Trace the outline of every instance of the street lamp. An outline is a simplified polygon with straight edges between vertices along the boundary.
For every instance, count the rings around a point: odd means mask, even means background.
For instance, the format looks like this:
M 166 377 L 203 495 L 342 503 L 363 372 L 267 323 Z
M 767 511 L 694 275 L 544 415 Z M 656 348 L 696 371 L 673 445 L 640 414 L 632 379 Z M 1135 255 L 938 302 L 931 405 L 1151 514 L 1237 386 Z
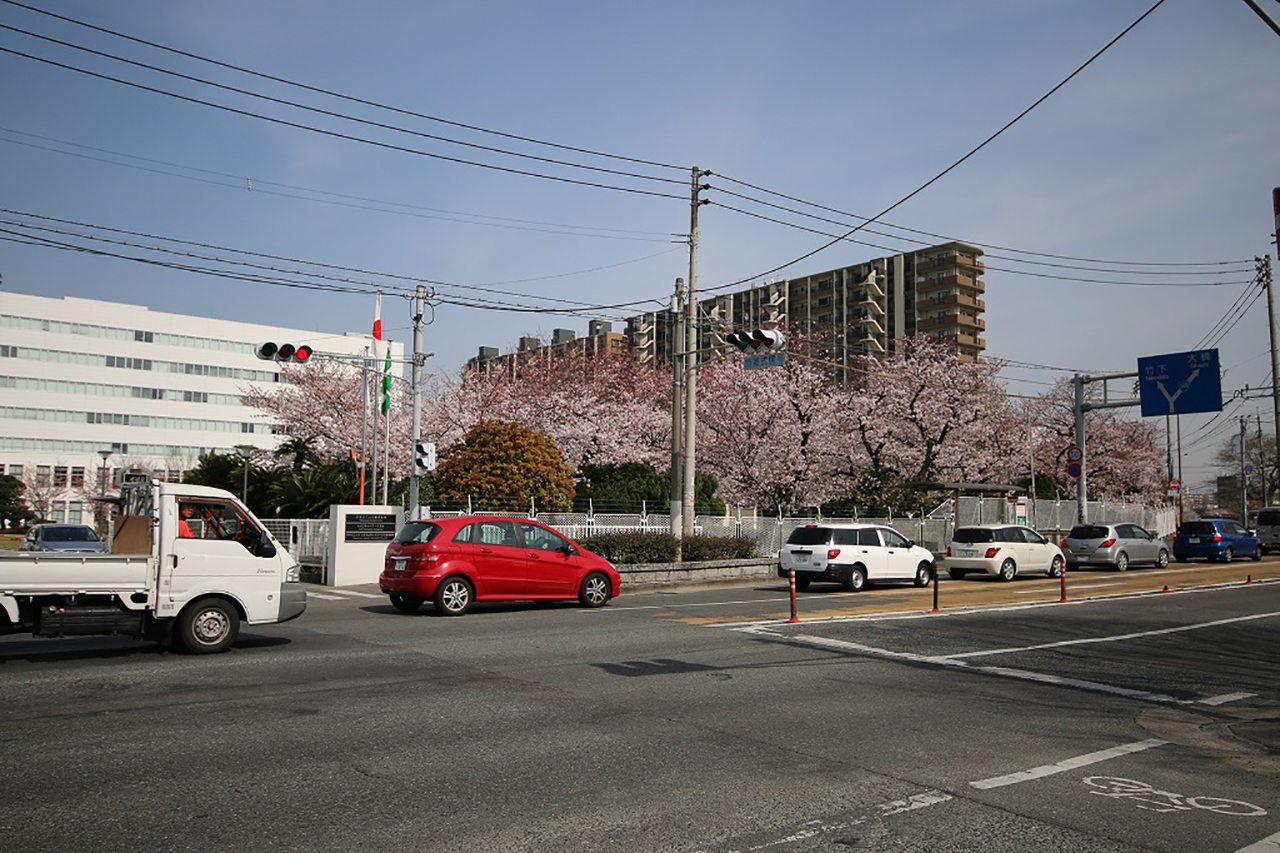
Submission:
M 100 471 L 100 490 L 98 506 L 98 516 L 100 524 L 103 523 L 106 513 L 106 506 L 105 502 L 106 492 L 106 481 L 107 461 L 113 454 L 112 450 L 103 450 L 97 451 L 102 460 L 102 465 Z
M 243 472 L 242 503 L 247 504 L 248 463 L 252 454 L 258 449 L 254 446 L 245 444 L 241 444 L 234 447 L 243 460 Z

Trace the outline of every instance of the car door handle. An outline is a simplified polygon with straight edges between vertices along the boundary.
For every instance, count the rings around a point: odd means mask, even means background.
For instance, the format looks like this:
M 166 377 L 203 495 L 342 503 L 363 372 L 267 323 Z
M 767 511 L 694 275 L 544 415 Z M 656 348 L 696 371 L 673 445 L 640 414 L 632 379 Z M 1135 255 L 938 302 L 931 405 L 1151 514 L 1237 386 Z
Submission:
M 480 553 L 489 554 L 493 553 L 492 549 L 488 548 L 481 548 L 479 549 L 478 549 Z
M 527 552 L 527 556 L 531 559 L 540 559 L 540 555 L 536 552 Z

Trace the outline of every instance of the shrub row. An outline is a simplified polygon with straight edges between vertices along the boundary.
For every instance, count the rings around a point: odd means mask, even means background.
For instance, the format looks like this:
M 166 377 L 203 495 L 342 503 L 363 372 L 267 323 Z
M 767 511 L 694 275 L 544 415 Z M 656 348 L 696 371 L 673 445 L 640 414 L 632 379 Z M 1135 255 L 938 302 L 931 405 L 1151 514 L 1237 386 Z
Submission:
M 677 539 L 668 533 L 623 532 L 602 534 L 579 540 L 583 547 L 617 564 L 670 563 L 676 560 Z M 735 537 L 695 536 L 684 539 L 683 560 L 690 562 L 730 559 L 744 559 L 756 556 L 754 542 L 745 538 Z

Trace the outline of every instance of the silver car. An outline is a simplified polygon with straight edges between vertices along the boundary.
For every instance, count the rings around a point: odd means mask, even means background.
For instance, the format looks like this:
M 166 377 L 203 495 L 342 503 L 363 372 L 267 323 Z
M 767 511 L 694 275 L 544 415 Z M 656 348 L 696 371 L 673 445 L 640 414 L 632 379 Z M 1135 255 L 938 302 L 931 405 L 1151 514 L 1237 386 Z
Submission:
M 49 523 L 36 525 L 28 532 L 19 548 L 20 551 L 40 551 L 105 553 L 107 549 L 105 544 L 90 526 L 78 524 Z
M 1125 571 L 1132 565 L 1153 565 L 1162 569 L 1168 564 L 1170 557 L 1169 546 L 1162 540 L 1138 525 L 1128 523 L 1076 525 L 1060 545 L 1070 567 L 1093 565 L 1108 566 L 1118 571 Z

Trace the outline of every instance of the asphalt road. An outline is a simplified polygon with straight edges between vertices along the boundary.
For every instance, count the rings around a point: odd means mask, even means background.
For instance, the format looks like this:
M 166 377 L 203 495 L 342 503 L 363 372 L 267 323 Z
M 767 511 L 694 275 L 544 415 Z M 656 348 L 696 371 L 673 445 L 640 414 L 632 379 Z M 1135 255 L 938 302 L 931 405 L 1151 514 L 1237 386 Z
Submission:
M 641 851 L 1256 851 L 1280 849 L 1280 563 L 1073 574 L 1066 605 L 1057 581 L 943 582 L 935 615 L 931 590 L 888 588 L 852 594 L 816 585 L 796 601 L 801 621 L 791 624 L 785 585 L 773 582 L 623 595 L 602 611 L 567 605 L 481 605 L 463 618 L 398 614 L 372 589 L 314 590 L 307 614 L 290 624 L 248 630 L 230 653 L 209 657 L 180 656 L 127 640 L 0 638 L 0 850 Z

